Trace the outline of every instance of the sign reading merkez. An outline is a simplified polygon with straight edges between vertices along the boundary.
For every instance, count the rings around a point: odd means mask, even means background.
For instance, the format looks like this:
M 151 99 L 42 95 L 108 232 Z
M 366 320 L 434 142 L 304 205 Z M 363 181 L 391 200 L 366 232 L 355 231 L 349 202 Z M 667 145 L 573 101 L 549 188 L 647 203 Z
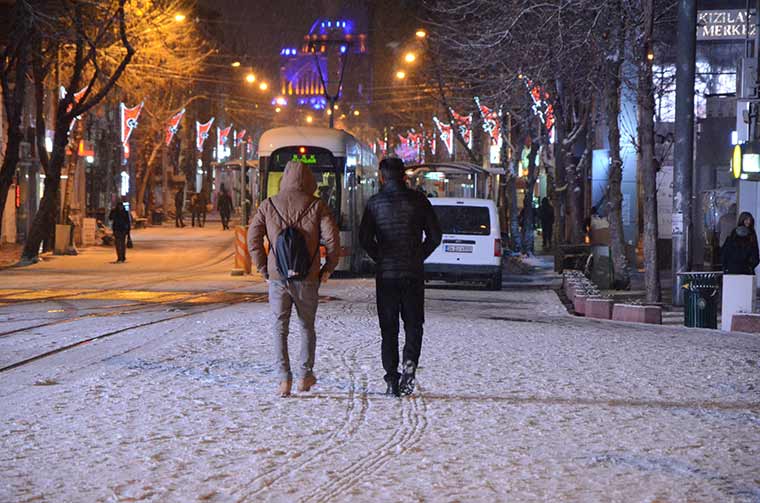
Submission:
M 747 38 L 747 32 L 749 29 L 749 37 L 753 38 L 756 32 L 755 17 L 755 13 L 751 12 L 749 23 L 747 21 L 747 10 L 705 10 L 698 12 L 697 29 L 697 40 L 719 40 L 742 39 Z

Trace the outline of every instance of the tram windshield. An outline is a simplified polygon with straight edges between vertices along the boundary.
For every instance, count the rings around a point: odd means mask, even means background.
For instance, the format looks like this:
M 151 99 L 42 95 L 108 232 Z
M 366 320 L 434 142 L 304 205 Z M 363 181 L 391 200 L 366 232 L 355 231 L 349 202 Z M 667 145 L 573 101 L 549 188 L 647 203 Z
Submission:
M 311 168 L 317 183 L 317 189 L 314 195 L 321 198 L 332 211 L 337 219 L 340 214 L 340 185 L 337 178 L 342 169 L 342 163 L 343 159 L 334 157 L 330 151 L 322 148 L 314 147 L 286 147 L 273 152 L 269 162 L 266 186 L 266 197 L 275 196 L 280 190 L 280 185 L 286 163 L 292 160 L 301 161 L 306 167 Z

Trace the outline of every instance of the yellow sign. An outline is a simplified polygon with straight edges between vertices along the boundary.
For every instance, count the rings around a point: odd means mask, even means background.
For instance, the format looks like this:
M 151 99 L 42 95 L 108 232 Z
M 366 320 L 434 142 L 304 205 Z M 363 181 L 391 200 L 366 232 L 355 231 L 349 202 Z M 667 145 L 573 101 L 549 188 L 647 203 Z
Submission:
M 740 178 L 742 170 L 742 149 L 740 144 L 735 145 L 733 150 L 731 167 L 733 176 L 737 179 Z

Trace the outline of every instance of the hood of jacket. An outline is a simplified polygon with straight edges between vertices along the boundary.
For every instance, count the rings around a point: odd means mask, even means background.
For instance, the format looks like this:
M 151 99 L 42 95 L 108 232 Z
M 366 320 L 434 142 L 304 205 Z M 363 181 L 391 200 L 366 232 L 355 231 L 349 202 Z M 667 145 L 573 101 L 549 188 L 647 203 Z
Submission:
M 291 191 L 303 192 L 309 194 L 314 194 L 317 188 L 317 183 L 311 169 L 299 162 L 289 162 L 286 166 L 280 185 L 280 192 Z

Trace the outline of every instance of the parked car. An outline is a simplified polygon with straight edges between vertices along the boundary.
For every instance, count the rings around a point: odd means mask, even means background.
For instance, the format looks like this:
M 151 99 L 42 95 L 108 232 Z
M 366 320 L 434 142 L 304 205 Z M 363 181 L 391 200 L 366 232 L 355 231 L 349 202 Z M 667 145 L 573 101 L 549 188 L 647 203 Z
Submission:
M 438 217 L 443 233 L 442 242 L 425 262 L 425 274 L 427 280 L 442 280 L 448 282 L 484 282 L 491 290 L 502 290 L 502 246 L 498 213 L 494 201 L 486 199 L 450 198 L 431 198 L 430 201 Z

